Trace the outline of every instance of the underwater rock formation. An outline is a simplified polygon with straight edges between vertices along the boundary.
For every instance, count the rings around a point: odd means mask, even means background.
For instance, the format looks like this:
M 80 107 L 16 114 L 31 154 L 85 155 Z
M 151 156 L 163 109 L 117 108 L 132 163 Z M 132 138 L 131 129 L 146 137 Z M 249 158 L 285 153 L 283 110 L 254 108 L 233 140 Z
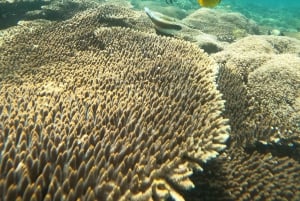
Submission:
M 178 19 L 182 19 L 187 16 L 190 12 L 191 11 L 186 10 L 181 7 L 170 4 L 162 5 L 162 2 L 160 1 L 152 1 L 154 0 L 147 1 L 143 1 L 137 0 L 139 1 L 131 1 L 133 7 L 139 10 L 143 10 L 146 7 L 150 8 L 150 9 L 168 16 Z
M 293 146 L 299 147 L 300 143 L 300 109 L 299 104 L 300 72 L 300 61 L 299 57 L 300 49 L 300 41 L 292 38 L 277 36 L 249 36 L 238 41 L 230 45 L 223 51 L 213 56 L 220 65 L 219 78 L 218 77 L 219 88 L 222 92 L 226 101 L 226 112 L 231 120 L 232 134 L 233 138 L 239 141 L 248 144 L 259 142 L 266 144 L 283 144 L 295 149 Z
M 66 21 L 53 24 L 25 35 L 21 33 L 10 40 L 5 41 L 0 47 L 2 53 L 0 57 L 1 78 L 0 109 L 0 151 L 1 155 L 0 176 L 0 200 L 77 200 L 165 200 L 170 197 L 176 200 L 184 200 L 178 189 L 189 189 L 195 187 L 189 178 L 195 171 L 202 169 L 203 164 L 215 157 L 226 147 L 225 142 L 229 136 L 227 120 L 220 116 L 225 104 L 216 88 L 215 77 L 216 64 L 201 50 L 195 45 L 182 41 L 134 30 L 128 27 L 133 26 L 127 18 L 121 18 L 122 14 L 108 11 L 121 10 L 126 14 L 126 9 L 119 9 L 114 6 L 105 6 L 92 10 L 87 10 Z
M 172 4 L 170 1 L 152 0 L 142 0 L 144 1 L 136 0 L 129 0 L 134 7 L 135 8 L 141 10 L 145 7 L 148 7 L 155 10 L 159 12 L 162 12 L 167 15 L 181 19 L 191 10 L 194 10 L 199 8 L 199 4 L 198 6 L 194 1 L 190 0 L 180 0 L 172 1 Z
M 244 37 L 250 34 L 259 34 L 259 29 L 255 22 L 248 19 L 244 16 L 239 13 L 229 13 L 221 10 L 217 10 L 202 8 L 197 10 L 182 20 L 186 24 L 200 30 L 205 33 L 209 34 L 216 35 L 219 41 L 232 42 L 237 39 Z

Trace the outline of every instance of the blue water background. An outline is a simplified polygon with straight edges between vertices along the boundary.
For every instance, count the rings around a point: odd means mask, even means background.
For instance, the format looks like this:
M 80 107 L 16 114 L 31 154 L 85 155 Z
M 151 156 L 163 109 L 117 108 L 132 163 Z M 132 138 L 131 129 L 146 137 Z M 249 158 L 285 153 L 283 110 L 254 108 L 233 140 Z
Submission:
M 255 0 L 257 1 L 249 0 L 222 0 L 222 3 L 234 4 L 238 4 L 242 6 L 255 6 L 264 7 L 268 9 L 271 8 L 279 8 L 277 9 L 284 8 L 289 8 L 293 9 L 296 7 L 300 8 L 300 1 L 298 0 Z
M 300 0 L 259 0 L 255 1 L 251 0 L 222 0 L 220 7 L 228 7 L 234 11 L 239 12 L 243 14 L 247 17 L 254 20 L 260 25 L 280 29 L 284 31 L 299 32 L 300 30 Z
M 274 29 L 278 29 L 285 32 L 300 32 L 300 0 L 255 0 L 257 1 L 249 0 L 222 0 L 220 4 L 214 9 L 220 9 L 225 10 L 229 12 L 238 12 L 244 15 L 248 18 L 255 21 L 259 25 L 263 27 L 268 30 Z M 133 5 L 140 9 L 143 9 L 142 2 L 146 2 L 155 3 L 159 6 L 163 7 L 166 6 L 170 6 L 167 2 L 173 1 L 172 5 L 180 9 L 187 11 L 192 11 L 200 8 L 200 6 L 196 0 L 130 0 Z M 163 11 L 163 9 L 155 8 L 154 6 L 153 10 Z M 174 17 L 178 17 L 175 13 Z M 141 4 L 139 8 L 138 4 Z M 165 13 L 169 15 L 171 13 Z

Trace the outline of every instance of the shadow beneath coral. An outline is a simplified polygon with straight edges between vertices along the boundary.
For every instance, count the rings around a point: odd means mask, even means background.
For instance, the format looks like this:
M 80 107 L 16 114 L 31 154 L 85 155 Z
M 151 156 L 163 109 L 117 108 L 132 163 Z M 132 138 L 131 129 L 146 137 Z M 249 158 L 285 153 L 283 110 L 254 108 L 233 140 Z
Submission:
M 296 161 L 300 162 L 300 146 L 295 144 L 263 144 L 259 142 L 257 142 L 251 146 L 247 146 L 245 149 L 246 153 L 250 154 L 256 151 L 262 154 L 272 153 L 272 156 L 283 157 L 289 157 L 295 160 Z
M 223 166 L 221 161 L 217 159 L 218 160 L 213 160 L 206 163 L 203 167 L 204 170 L 202 172 L 198 172 L 194 173 L 191 179 L 195 185 L 195 188 L 181 193 L 184 195 L 185 200 L 194 201 L 233 201 L 233 200 L 229 194 L 224 190 L 226 190 L 226 186 L 225 185 L 227 181 L 225 169 Z
M 18 21 L 22 19 L 26 13 L 26 12 L 34 10 L 40 9 L 42 5 L 46 5 L 50 3 L 49 2 L 39 1 L 37 2 L 28 2 L 8 3 L 4 3 L 0 4 L 0 14 L 1 12 L 0 19 L 0 29 L 4 29 L 9 27 L 12 26 L 17 25 Z

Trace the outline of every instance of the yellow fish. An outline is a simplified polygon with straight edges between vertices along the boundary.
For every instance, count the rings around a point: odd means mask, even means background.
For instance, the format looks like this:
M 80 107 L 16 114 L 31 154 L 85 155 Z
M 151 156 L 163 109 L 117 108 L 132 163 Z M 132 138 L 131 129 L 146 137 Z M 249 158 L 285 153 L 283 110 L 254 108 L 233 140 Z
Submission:
M 220 0 L 198 0 L 198 3 L 203 7 L 207 7 L 211 8 L 216 6 L 222 1 Z

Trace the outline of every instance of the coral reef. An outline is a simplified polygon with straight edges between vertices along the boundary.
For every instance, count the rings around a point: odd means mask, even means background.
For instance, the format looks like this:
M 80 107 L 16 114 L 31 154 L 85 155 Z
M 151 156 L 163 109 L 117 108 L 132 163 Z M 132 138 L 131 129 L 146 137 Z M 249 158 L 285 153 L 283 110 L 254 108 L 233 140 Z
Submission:
M 1 162 L 0 167 L 0 200 L 77 200 L 164 200 L 171 197 L 175 200 L 184 200 L 178 189 L 189 189 L 195 186 L 189 178 L 196 170 L 202 170 L 203 164 L 215 157 L 226 147 L 225 142 L 228 137 L 229 126 L 221 114 L 224 104 L 215 82 L 216 64 L 201 50 L 195 45 L 175 39 L 157 36 L 129 28 L 140 25 L 132 24 L 126 9 L 113 6 L 103 6 L 96 9 L 85 11 L 66 21 L 53 24 L 25 35 L 20 34 L 1 44 L 0 72 L 7 72 L 1 76 L 0 135 Z
M 200 9 L 185 19 L 176 21 L 181 30 L 171 31 L 173 37 L 156 36 L 153 24 L 143 11 L 133 11 L 127 1 L 119 1 L 119 6 L 101 2 L 99 7 L 78 13 L 79 9 L 67 17 L 77 13 L 73 18 L 59 22 L 40 20 L 18 22 L 18 26 L 0 32 L 0 164 L 0 200 L 76 200 L 185 200 L 191 201 L 276 200 L 300 200 L 300 159 L 300 90 L 300 40 L 282 36 L 247 36 L 258 32 L 257 25 L 238 13 L 224 13 L 224 7 L 214 10 Z M 175 11 L 174 6 L 166 5 L 155 11 L 161 12 L 166 8 L 166 15 Z M 173 24 L 172 19 L 156 13 L 159 18 Z M 231 128 L 230 137 L 225 150 L 225 141 L 228 136 L 228 122 Z M 155 5 L 146 0 L 135 5 Z M 208 56 L 197 46 L 212 54 Z M 39 14 L 27 13 L 29 18 Z M 222 93 L 225 104 L 216 88 Z M 58 8 L 58 14 L 65 8 Z M 172 5 L 181 4 L 180 0 Z M 86 6 L 94 8 L 95 4 Z
M 41 19 L 61 21 L 70 18 L 74 15 L 79 12 L 88 9 L 86 8 L 96 7 L 101 1 L 96 2 L 87 0 L 65 0 L 43 1 L 45 0 L 39 1 L 32 0 L 28 1 L 22 1 L 0 2 L 0 29 L 7 28 L 11 26 L 17 25 L 19 21 L 24 20 L 28 20 Z
M 172 16 L 165 15 L 159 12 L 153 11 L 147 8 L 149 17 L 153 19 L 154 17 L 157 21 L 161 20 L 162 23 L 172 25 L 180 28 L 173 29 L 166 27 L 156 27 L 159 32 L 167 35 L 171 35 L 182 39 L 190 41 L 197 44 L 200 48 L 205 50 L 209 54 L 218 52 L 224 49 L 227 44 L 232 42 L 236 40 L 247 36 L 250 34 L 259 34 L 258 26 L 252 21 L 248 19 L 242 15 L 238 13 L 229 13 L 222 10 L 215 10 L 204 8 L 199 9 L 195 11 L 182 20 L 177 19 L 176 17 Z M 150 12 L 153 16 L 149 15 Z
M 299 200 L 300 196 L 299 192 L 300 188 L 300 163 L 288 157 L 279 157 L 275 156 L 270 153 L 260 153 L 255 151 L 250 153 L 245 153 L 243 150 L 233 149 L 230 154 L 231 158 L 223 166 L 224 172 L 227 172 L 225 188 L 227 193 L 232 196 L 232 200 L 239 200 L 243 201 L 250 200 L 256 201 L 263 200 Z
M 259 142 L 266 144 L 284 144 L 292 147 L 300 144 L 300 130 L 299 125 L 300 121 L 299 110 L 299 100 L 300 77 L 299 73 L 300 61 L 298 56 L 300 52 L 300 41 L 291 38 L 278 36 L 249 36 L 238 41 L 230 45 L 223 51 L 214 55 L 214 57 L 221 67 L 219 73 L 219 88 L 222 92 L 226 101 L 226 112 L 231 121 L 232 131 L 232 135 L 236 140 L 249 144 Z
M 152 1 L 154 0 L 148 1 L 143 1 L 137 0 L 139 1 L 131 1 L 131 2 L 135 9 L 142 10 L 146 7 L 150 8 L 150 9 L 168 16 L 178 19 L 182 19 L 186 17 L 191 11 L 189 10 L 182 9 L 182 7 L 177 6 L 173 4 L 165 4 L 161 1 Z
M 261 153 L 257 151 L 246 151 L 241 148 L 236 147 L 228 149 L 225 156 L 216 160 L 212 161 L 205 166 L 205 171 L 201 172 L 192 178 L 196 186 L 195 190 L 186 193 L 186 197 L 191 201 L 245 201 L 254 200 L 252 201 L 271 200 L 291 200 L 295 201 L 299 200 L 300 196 L 299 189 L 300 191 L 300 166 L 299 162 L 286 156 L 282 157 L 275 156 L 270 153 Z
M 50 2 L 40 1 L 25 1 L 13 3 L 6 2 L 0 1 L 0 30 L 3 29 L 4 29 L 17 24 L 20 19 L 24 16 L 26 12 L 34 10 L 40 9 L 41 6 L 44 5 L 48 4 Z
M 178 17 L 185 12 L 191 10 L 195 10 L 199 8 L 199 4 L 196 2 L 192 0 L 180 0 L 172 1 L 150 0 L 130 0 L 131 4 L 136 8 L 141 10 L 142 9 L 145 7 L 149 7 L 149 8 L 157 10 L 159 12 L 163 12 L 165 14 L 174 17 Z M 162 11 L 166 11 L 166 13 L 165 13 Z M 178 12 L 180 13 L 175 13 Z
M 214 200 L 230 201 L 235 200 L 300 200 L 299 187 L 299 177 L 300 167 L 299 163 L 300 149 L 300 129 L 299 125 L 300 119 L 299 95 L 300 83 L 300 61 L 299 57 L 300 47 L 300 41 L 291 38 L 279 36 L 248 36 L 229 45 L 222 51 L 212 55 L 220 66 L 217 81 L 218 87 L 226 101 L 224 115 L 230 119 L 231 133 L 230 143 L 227 149 L 218 159 L 204 165 L 204 171 L 196 175 L 192 179 L 196 185 L 195 189 L 184 195 L 190 200 Z
M 258 34 L 259 32 L 258 26 L 255 23 L 255 22 L 248 19 L 240 13 L 231 13 L 220 10 L 216 10 L 203 8 L 197 10 L 182 20 L 186 24 L 200 30 L 205 33 L 210 34 L 217 36 L 218 40 L 228 42 L 232 42 L 237 39 L 247 36 L 249 34 Z
M 298 32 L 284 32 L 284 35 L 290 37 L 295 38 L 299 40 L 300 40 L 300 28 Z
M 269 122 L 265 122 L 271 124 L 274 130 L 278 130 L 279 131 L 269 136 L 265 134 L 261 140 L 265 140 L 265 138 L 269 141 L 288 140 L 289 142 L 295 140 L 299 146 L 300 144 L 300 109 L 299 105 L 300 95 L 300 58 L 297 56 L 289 54 L 281 54 L 275 57 L 274 57 L 249 74 L 248 87 L 249 94 L 251 97 L 255 97 L 258 102 L 256 103 L 257 107 L 262 108 L 260 118 L 268 119 Z M 258 121 L 255 126 L 259 126 Z M 293 147 L 293 144 L 289 145 Z

